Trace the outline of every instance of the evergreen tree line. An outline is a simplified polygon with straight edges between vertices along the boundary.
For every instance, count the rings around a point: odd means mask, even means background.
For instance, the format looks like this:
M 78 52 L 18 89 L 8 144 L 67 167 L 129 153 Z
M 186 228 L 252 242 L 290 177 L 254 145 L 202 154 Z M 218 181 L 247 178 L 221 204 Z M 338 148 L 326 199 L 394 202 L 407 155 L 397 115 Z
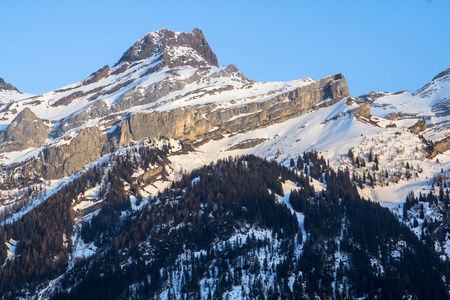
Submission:
M 140 211 L 131 211 L 130 195 L 139 197 L 140 183 L 133 175 L 137 169 L 163 163 L 167 151 L 155 152 L 145 148 L 131 151 L 117 158 L 107 172 L 94 168 L 53 195 L 45 202 L 12 224 L 5 227 L 5 239 L 18 240 L 16 258 L 7 262 L 0 272 L 0 288 L 5 298 L 15 298 L 22 287 L 30 288 L 43 280 L 51 279 L 67 270 L 67 260 L 72 246 L 70 240 L 73 228 L 72 202 L 87 189 L 101 183 L 104 188 L 99 195 L 105 202 L 98 215 L 82 225 L 81 235 L 85 242 L 94 242 L 100 249 L 95 255 L 78 261 L 73 268 L 65 273 L 54 299 L 78 299 L 155 298 L 168 291 L 171 298 L 180 298 L 173 286 L 180 285 L 182 299 L 198 299 L 205 288 L 209 299 L 219 299 L 234 287 L 248 285 L 249 289 L 242 288 L 241 297 L 252 299 L 352 298 L 357 297 L 392 299 L 401 299 L 405 294 L 424 299 L 448 299 L 448 294 L 441 275 L 448 276 L 448 271 L 442 266 L 433 250 L 419 240 L 406 226 L 402 226 L 390 211 L 360 197 L 348 170 L 333 170 L 325 159 L 315 151 L 306 153 L 290 163 L 293 170 L 252 155 L 221 160 L 193 171 L 149 201 Z M 290 193 L 289 200 L 294 210 L 303 214 L 306 237 L 302 235 L 296 215 L 277 200 L 277 195 L 283 196 L 283 184 L 287 179 L 295 182 L 298 188 Z M 273 234 L 271 238 L 250 237 L 246 241 L 226 242 L 235 232 L 251 228 L 269 229 Z M 327 187 L 316 193 L 311 180 L 319 180 Z M 282 258 L 269 266 L 268 259 L 274 256 Z M 348 261 L 342 260 L 336 269 L 336 258 L 348 256 Z M 263 280 L 268 276 L 275 279 L 269 284 Z M 208 285 L 201 284 L 201 278 L 207 279 Z M 256 257 L 264 253 L 262 262 Z M 372 264 L 374 258 L 380 267 Z M 188 256 L 180 261 L 180 255 Z
M 79 269 L 89 264 L 88 273 L 74 271 L 67 277 L 66 286 L 78 285 L 69 292 L 62 290 L 54 299 L 103 299 L 106 294 L 111 300 L 118 297 L 153 298 L 168 290 L 170 298 L 177 299 L 170 279 L 175 272 L 181 272 L 181 299 L 198 299 L 201 293 L 200 278 L 210 279 L 208 298 L 219 299 L 234 286 L 240 286 L 244 275 L 252 274 L 249 293 L 242 291 L 242 297 L 252 299 L 295 299 L 320 297 L 340 299 L 358 297 L 390 299 L 401 299 L 406 294 L 425 299 L 444 299 L 449 298 L 441 275 L 446 274 L 432 249 L 422 243 L 386 209 L 360 197 L 347 169 L 335 171 L 331 169 L 326 161 L 315 152 L 306 153 L 290 166 L 297 167 L 297 173 L 271 162 L 252 156 L 222 160 L 194 171 L 151 200 L 148 206 L 120 221 L 120 229 L 112 235 L 113 247 L 105 252 L 80 263 Z M 245 224 L 271 229 L 283 247 L 275 248 L 266 240 L 251 240 L 245 244 L 228 244 L 224 250 L 213 246 L 218 241 L 224 241 Z M 282 184 L 286 179 L 296 182 L 298 190 L 291 192 L 289 201 L 295 210 L 305 215 L 304 225 L 307 235 L 305 244 L 295 218 L 286 207 L 277 203 L 275 194 L 283 195 Z M 255 258 L 259 246 L 272 254 L 286 257 L 268 271 L 265 263 L 256 263 Z M 191 253 L 205 249 L 207 254 L 189 258 L 179 267 L 177 259 L 181 253 Z M 311 183 L 312 177 L 326 184 L 326 189 L 316 194 Z M 261 276 L 275 274 L 276 280 L 269 286 L 262 283 Z M 342 254 L 350 258 L 347 263 L 341 262 L 338 268 L 334 267 L 336 257 Z M 302 254 L 298 256 L 295 249 L 302 243 Z M 376 259 L 380 267 L 372 264 L 372 259 Z M 131 256 L 131 263 L 123 264 Z M 293 277 L 293 286 L 288 283 Z
M 5 265 L 0 269 L 0 290 L 4 297 L 14 299 L 20 288 L 25 286 L 32 290 L 38 283 L 52 278 L 64 271 L 67 266 L 67 262 L 72 246 L 71 236 L 73 228 L 72 203 L 81 192 L 99 183 L 102 175 L 101 169 L 94 167 L 72 182 L 64 186 L 57 192 L 50 196 L 47 200 L 25 214 L 20 219 L 5 225 L 5 240 L 17 240 L 14 259 L 7 260 Z
M 180 180 L 151 200 L 143 210 L 134 213 L 120 223 L 120 234 L 115 238 L 111 250 L 94 258 L 87 275 L 74 273 L 70 282 L 81 281 L 70 293 L 62 292 L 54 298 L 59 299 L 99 299 L 106 294 L 116 296 L 121 293 L 127 293 L 126 287 L 132 284 L 141 282 L 140 297 L 152 297 L 161 292 L 165 279 L 161 278 L 160 269 L 167 273 L 168 268 L 175 263 L 178 256 L 186 250 L 193 251 L 205 250 L 213 257 L 212 244 L 220 240 L 225 240 L 233 234 L 235 229 L 248 225 L 272 229 L 278 236 L 293 239 L 298 232 L 298 221 L 285 205 L 276 201 L 274 191 L 282 194 L 281 180 L 297 180 L 299 177 L 288 169 L 273 162 L 266 161 L 253 156 L 240 157 L 221 160 L 187 174 Z M 185 280 L 186 284 L 183 289 L 188 294 L 198 291 L 198 276 L 190 274 Z M 112 278 L 99 275 L 106 274 L 120 277 L 119 283 L 107 286 L 106 281 Z M 223 280 L 219 285 L 219 292 L 229 287 L 230 279 Z M 204 275 L 207 264 L 195 265 L 194 269 Z M 131 256 L 134 262 L 125 267 L 120 267 L 124 259 Z M 244 253 L 249 246 L 245 246 L 237 252 Z M 151 281 L 142 281 L 149 274 Z M 87 278 L 97 278 L 96 282 Z M 143 245 L 151 248 L 150 252 Z M 222 278 L 229 278 L 222 273 Z M 105 282 L 98 284 L 98 280 Z M 231 260 L 221 257 L 227 261 Z
M 448 298 L 445 285 L 440 276 L 448 273 L 432 248 L 420 242 L 414 234 L 405 226 L 399 223 L 396 217 L 386 208 L 382 208 L 379 204 L 365 200 L 360 197 L 347 169 L 335 171 L 330 168 L 323 158 L 319 158 L 317 152 L 308 153 L 307 159 L 298 157 L 297 170 L 320 170 L 321 174 L 309 173 L 317 179 L 323 178 L 327 189 L 312 196 L 310 191 L 304 190 L 292 191 L 289 200 L 294 209 L 305 214 L 304 226 L 309 238 L 305 246 L 300 265 L 306 269 L 301 269 L 310 282 L 319 283 L 308 291 L 310 297 L 316 295 L 325 296 L 324 291 L 331 295 L 336 293 L 331 286 L 332 279 L 318 274 L 331 274 L 330 266 L 326 264 L 327 258 L 337 249 L 336 238 L 340 239 L 340 250 L 348 254 L 351 259 L 350 265 L 339 268 L 335 286 L 347 276 L 351 284 L 348 294 L 359 297 L 390 299 L 401 299 L 407 293 L 414 295 L 420 299 L 441 299 Z M 385 271 L 384 275 L 370 264 L 370 258 L 377 258 Z M 398 260 L 392 258 L 392 254 L 398 249 L 401 254 Z M 407 246 L 399 250 L 399 243 L 405 242 Z M 329 271 L 317 272 L 317 268 L 322 268 Z M 410 205 L 410 196 L 407 200 L 406 206 Z M 318 165 L 322 166 L 308 166 L 307 163 Z
M 130 209 L 130 203 L 129 198 L 124 191 L 123 179 L 131 180 L 130 172 L 140 167 L 155 163 L 168 153 L 169 147 L 164 145 L 161 150 L 142 145 L 122 156 L 114 156 L 109 160 L 113 167 L 105 174 L 108 162 L 104 162 L 99 166 L 93 166 L 72 181 L 62 187 L 42 203 L 29 211 L 19 219 L 0 228 L 0 262 L 4 264 L 7 253 L 6 241 L 17 241 L 13 259 L 7 260 L 5 264 L 0 270 L 0 294 L 7 299 L 14 299 L 21 295 L 21 291 L 25 288 L 32 292 L 43 281 L 52 279 L 65 271 L 72 248 L 72 241 L 74 214 L 72 206 L 85 191 L 99 185 L 104 186 L 97 197 L 103 198 L 105 204 L 101 211 L 105 217 L 98 225 L 106 234 L 114 229 L 119 220 L 120 211 Z M 85 239 L 90 241 L 88 229 L 81 232 L 89 237 Z

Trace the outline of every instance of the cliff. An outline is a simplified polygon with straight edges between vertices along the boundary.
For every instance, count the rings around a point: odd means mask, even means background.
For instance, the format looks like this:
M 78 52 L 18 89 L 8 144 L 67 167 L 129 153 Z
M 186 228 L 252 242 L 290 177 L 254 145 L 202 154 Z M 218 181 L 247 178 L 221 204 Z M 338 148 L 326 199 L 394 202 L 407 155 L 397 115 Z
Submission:
M 344 77 L 340 74 L 336 74 L 313 83 L 281 94 L 266 101 L 250 103 L 229 108 L 218 108 L 214 103 L 203 105 L 186 107 L 167 111 L 139 112 L 123 117 L 113 125 L 116 129 L 105 134 L 97 126 L 80 129 L 76 136 L 62 145 L 50 146 L 45 149 L 42 156 L 27 166 L 30 170 L 40 173 L 46 178 L 53 179 L 73 174 L 88 164 L 132 141 L 136 141 L 146 138 L 158 138 L 163 137 L 192 142 L 199 140 L 206 141 L 210 139 L 220 138 L 221 134 L 244 132 L 280 123 L 303 114 L 309 110 L 331 105 L 349 96 L 349 91 Z

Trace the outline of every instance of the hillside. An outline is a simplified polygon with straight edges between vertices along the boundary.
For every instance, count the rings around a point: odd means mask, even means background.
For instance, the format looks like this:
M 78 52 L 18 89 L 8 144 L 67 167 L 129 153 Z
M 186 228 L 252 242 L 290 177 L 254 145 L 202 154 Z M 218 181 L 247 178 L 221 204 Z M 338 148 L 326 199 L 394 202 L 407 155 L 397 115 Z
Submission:
M 26 94 L 0 80 L 0 264 L 0 289 L 4 299 L 94 299 L 173 298 L 183 294 L 188 298 L 262 298 L 361 297 L 390 299 L 448 297 L 448 263 L 450 256 L 450 234 L 448 230 L 449 142 L 447 103 L 450 96 L 449 70 L 440 73 L 422 88 L 414 92 L 373 92 L 356 98 L 351 96 L 344 75 L 338 73 L 319 80 L 308 78 L 285 82 L 256 82 L 248 78 L 234 65 L 222 66 L 199 28 L 187 33 L 162 30 L 148 34 L 131 46 L 114 65 L 102 67 L 84 80 L 42 95 Z

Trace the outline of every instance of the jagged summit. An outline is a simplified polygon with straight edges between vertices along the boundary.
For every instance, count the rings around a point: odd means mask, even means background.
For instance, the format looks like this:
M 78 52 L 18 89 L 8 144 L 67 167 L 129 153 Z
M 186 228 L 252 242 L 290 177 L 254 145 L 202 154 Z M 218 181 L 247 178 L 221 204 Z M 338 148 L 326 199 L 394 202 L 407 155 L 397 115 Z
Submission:
M 4 79 L 2 78 L 0 78 L 0 91 L 5 91 L 3 90 L 10 91 L 14 91 L 19 92 L 19 90 L 15 87 L 9 83 L 6 83 Z
M 191 33 L 179 32 L 174 32 L 167 29 L 163 29 L 148 34 L 139 40 L 131 47 L 126 51 L 116 65 L 126 62 L 130 63 L 149 58 L 153 56 L 160 56 L 165 60 L 162 62 L 170 68 L 186 65 L 194 66 L 198 67 L 210 65 L 214 66 L 218 66 L 217 58 L 211 49 L 200 29 L 196 28 Z

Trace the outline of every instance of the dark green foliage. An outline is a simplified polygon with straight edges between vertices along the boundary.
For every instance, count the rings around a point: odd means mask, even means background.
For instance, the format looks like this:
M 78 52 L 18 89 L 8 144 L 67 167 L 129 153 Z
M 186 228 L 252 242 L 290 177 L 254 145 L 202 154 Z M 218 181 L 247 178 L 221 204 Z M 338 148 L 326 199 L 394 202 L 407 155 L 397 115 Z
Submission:
M 7 256 L 7 251 L 8 249 L 6 245 L 5 234 L 5 232 L 2 226 L 0 226 L 0 265 L 3 265 Z
M 292 192 L 289 200 L 295 209 L 305 214 L 305 228 L 310 235 L 299 264 L 309 283 L 305 292 L 312 298 L 316 295 L 323 297 L 323 291 L 331 291 L 331 279 L 323 274 L 331 274 L 331 270 L 327 270 L 332 262 L 326 263 L 329 258 L 329 253 L 333 253 L 333 244 L 324 247 L 323 242 L 333 240 L 340 235 L 341 240 L 340 248 L 351 256 L 351 268 L 343 273 L 351 279 L 353 285 L 350 291 L 356 297 L 365 296 L 371 300 L 377 295 L 383 299 L 401 299 L 407 290 L 409 294 L 421 299 L 448 298 L 445 285 L 439 278 L 440 274 L 436 269 L 436 265 L 444 272 L 442 266 L 433 250 L 420 242 L 414 234 L 407 228 L 399 223 L 392 213 L 378 204 L 362 199 L 351 181 L 347 170 L 336 172 L 324 166 L 327 190 L 312 197 L 307 191 Z M 384 275 L 373 269 L 370 262 L 370 258 L 376 258 L 386 271 Z M 405 205 L 407 209 L 419 201 L 414 199 L 414 194 L 410 194 Z M 390 255 L 395 249 L 401 253 L 399 259 L 392 259 Z M 408 246 L 398 248 L 403 243 Z M 343 237 L 341 232 L 342 226 L 344 226 Z M 433 201 L 428 195 L 427 201 Z M 424 282 L 434 287 L 427 287 Z M 315 158 L 309 157 L 310 162 Z
M 14 260 L 8 260 L 0 272 L 0 293 L 13 298 L 11 292 L 26 284 L 32 287 L 43 280 L 49 279 L 62 272 L 66 267 L 69 254 L 71 250 L 72 221 L 71 208 L 72 201 L 77 198 L 77 194 L 98 183 L 101 178 L 101 171 L 96 168 L 92 168 L 76 180 L 68 184 L 51 196 L 44 202 L 26 214 L 20 219 L 7 226 L 8 236 L 17 241 Z M 67 237 L 65 242 L 63 237 Z
M 131 176 L 139 166 L 145 170 L 149 165 L 153 165 L 157 163 L 164 164 L 163 160 L 167 154 L 167 147 L 162 150 L 145 147 L 139 147 L 137 151 L 140 157 L 137 163 L 132 157 L 132 153 L 128 153 L 124 156 L 115 158 L 115 164 L 107 174 L 107 181 L 110 189 L 103 195 L 106 204 L 97 215 L 92 218 L 90 222 L 84 223 L 81 229 L 81 236 L 86 243 L 94 241 L 98 247 L 111 242 L 113 237 L 117 236 L 121 232 L 122 226 L 120 217 L 122 211 L 131 210 L 131 204 L 129 196 L 124 189 L 124 181 L 131 186 L 131 190 L 138 198 L 142 198 L 137 192 L 138 187 Z
M 107 230 L 106 238 L 114 240 L 113 247 L 97 260 L 81 283 L 68 294 L 61 294 L 56 298 L 67 299 L 94 299 L 104 294 L 115 295 L 120 292 L 125 292 L 125 287 L 134 282 L 142 282 L 142 288 L 137 293 L 147 298 L 153 297 L 161 286 L 160 269 L 171 266 L 178 255 L 187 249 L 194 251 L 208 249 L 210 257 L 215 255 L 211 247 L 212 241 L 228 239 L 236 228 L 245 224 L 269 228 L 279 236 L 294 240 L 298 231 L 298 222 L 295 216 L 283 205 L 277 203 L 274 192 L 283 195 L 281 180 L 303 181 L 309 187 L 308 181 L 274 162 L 268 162 L 252 155 L 237 159 L 221 160 L 214 164 L 200 168 L 185 176 L 181 180 L 152 200 L 146 208 L 113 226 L 114 230 Z M 269 241 L 250 240 L 242 246 L 230 245 L 226 252 L 227 256 L 220 258 L 227 260 L 242 255 L 257 246 L 269 245 Z M 122 269 L 121 274 L 107 277 L 98 276 L 103 273 L 117 273 L 122 257 L 119 253 L 125 249 L 129 249 L 128 253 L 135 259 L 145 257 L 151 260 L 151 264 L 138 263 Z M 196 295 L 199 291 L 198 276 L 194 274 L 184 274 L 184 293 Z M 227 276 L 220 276 L 216 293 L 227 290 L 233 282 Z M 98 221 L 95 217 L 90 225 L 86 224 L 82 233 L 88 239 L 99 239 L 90 236 Z M 205 271 L 205 262 L 200 263 L 193 259 L 190 269 L 202 275 Z M 153 246 L 151 255 L 143 253 L 139 245 L 144 240 Z M 281 277 L 286 276 L 288 261 L 278 271 Z M 261 266 L 249 265 L 247 269 L 253 272 L 259 272 Z M 108 285 L 109 280 L 119 280 L 118 284 Z M 151 281 L 143 280 L 145 274 L 150 275 Z M 227 270 L 226 265 L 222 265 L 221 274 Z M 102 211 L 99 216 L 105 217 L 109 213 Z M 98 278 L 95 282 L 86 278 Z M 247 268 L 245 262 L 241 268 Z M 75 278 L 81 274 L 74 274 Z
M 15 259 L 7 261 L 5 266 L 0 270 L 0 293 L 7 298 L 15 298 L 14 294 L 25 286 L 32 291 L 36 285 L 45 280 L 53 278 L 66 270 L 69 254 L 72 249 L 72 242 L 73 218 L 72 203 L 77 200 L 78 196 L 88 189 L 100 184 L 104 178 L 104 169 L 94 166 L 76 179 L 62 187 L 45 201 L 16 221 L 6 227 L 8 239 L 17 240 L 15 255 Z M 97 238 L 100 244 L 106 243 L 109 231 L 118 233 L 120 211 L 130 209 L 129 197 L 124 193 L 123 180 L 132 181 L 131 175 L 138 166 L 135 161 L 131 160 L 129 152 L 125 157 L 117 157 L 112 169 L 107 175 L 107 181 L 105 186 L 109 184 L 109 191 L 105 194 L 106 190 L 101 191 L 99 197 L 103 197 L 106 204 L 101 211 L 102 218 L 94 219 L 93 226 L 82 229 L 87 241 Z M 162 150 L 153 149 L 143 146 L 137 149 L 142 166 L 154 163 L 167 153 L 167 146 Z M 0 262 L 6 251 L 2 240 L 5 235 L 0 233 Z M 105 239 L 99 239 L 99 230 L 103 231 Z
M 140 161 L 135 159 L 136 153 L 145 161 L 141 167 L 163 162 L 165 152 L 152 152 L 147 148 L 115 159 L 115 164 L 103 175 L 97 170 L 83 181 L 70 186 L 71 191 L 64 190 L 37 208 L 36 212 L 59 224 L 52 229 L 32 214 L 14 223 L 7 231 L 14 238 L 22 237 L 18 246 L 20 254 L 39 253 L 41 261 L 47 256 L 62 255 L 62 260 L 56 269 L 44 263 L 43 274 L 35 270 L 29 274 L 21 258 L 6 263 L 9 268 L 1 271 L 3 292 L 11 292 L 6 298 L 13 298 L 18 286 L 31 278 L 31 274 L 40 280 L 51 279 L 65 270 L 70 244 L 66 249 L 58 237 L 72 232 L 70 209 L 63 203 L 70 203 L 79 192 L 105 178 L 110 187 L 100 192 L 104 203 L 98 215 L 82 225 L 81 234 L 85 242 L 94 242 L 100 248 L 96 255 L 79 261 L 64 275 L 54 299 L 156 299 L 163 291 L 170 291 L 170 297 L 175 296 L 174 286 L 179 284 L 184 299 L 198 299 L 203 291 L 199 279 L 206 278 L 210 284 L 208 293 L 212 299 L 220 299 L 233 287 L 242 286 L 242 299 L 287 299 L 330 298 L 341 299 L 361 297 L 372 299 L 401 299 L 407 293 L 417 299 L 449 299 L 441 275 L 449 276 L 447 271 L 430 247 L 421 242 L 386 209 L 375 203 L 361 199 L 347 169 L 334 171 L 316 151 L 309 152 L 295 160 L 288 161 L 290 167 L 297 167 L 297 172 L 270 161 L 251 156 L 221 160 L 187 174 L 156 197 L 144 200 L 149 203 L 138 211 L 131 211 L 130 195 L 138 196 L 139 187 L 132 175 Z M 291 192 L 289 200 L 295 211 L 303 213 L 306 235 L 299 229 L 297 217 L 276 197 L 284 195 L 282 185 L 287 180 L 294 181 L 299 189 Z M 272 236 L 258 237 L 250 234 L 244 242 L 239 238 L 231 243 L 228 239 L 237 232 L 247 232 L 249 228 L 268 229 Z M 316 192 L 311 183 L 313 179 L 323 182 L 327 188 Z M 47 235 L 55 236 L 55 244 L 41 242 Z M 406 204 L 406 214 L 415 200 L 412 194 Z M 427 201 L 436 201 L 432 195 L 419 195 Z M 32 241 L 29 245 L 23 242 L 33 230 Z M 274 280 L 269 284 L 263 279 L 268 273 Z M 49 250 L 36 249 L 35 243 L 50 248 Z M 179 282 L 173 282 L 172 275 L 177 272 Z M 261 252 L 266 254 L 263 260 L 256 259 Z M 251 276 L 250 282 L 244 282 L 243 276 Z M 52 212 L 57 216 L 52 218 L 46 215 Z M 31 266 L 40 266 L 33 259 Z M 124 184 L 131 188 L 125 192 Z

